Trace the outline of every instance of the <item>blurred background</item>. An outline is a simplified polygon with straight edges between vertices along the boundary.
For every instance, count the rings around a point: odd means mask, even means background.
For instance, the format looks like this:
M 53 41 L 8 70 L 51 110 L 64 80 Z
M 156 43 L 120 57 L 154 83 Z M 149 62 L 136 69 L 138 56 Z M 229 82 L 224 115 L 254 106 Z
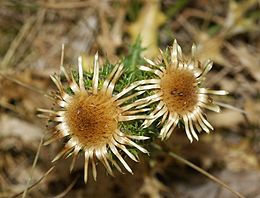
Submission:
M 162 152 L 150 149 L 150 156 L 140 155 L 140 163 L 129 162 L 135 175 L 115 173 L 116 177 L 109 177 L 102 166 L 98 166 L 98 179 L 95 183 L 91 177 L 85 186 L 83 179 L 83 158 L 77 161 L 76 169 L 70 174 L 69 169 L 70 159 L 63 159 L 57 162 L 54 168 L 49 174 L 45 173 L 52 167 L 51 161 L 62 144 L 54 143 L 48 146 L 39 147 L 46 130 L 44 121 L 37 118 L 37 107 L 48 108 L 53 102 L 43 95 L 55 88 L 48 75 L 59 72 L 61 45 L 65 43 L 65 54 L 64 63 L 68 69 L 76 65 L 78 56 L 83 55 L 84 68 L 87 72 L 93 61 L 93 56 L 97 50 L 103 62 L 107 59 L 115 63 L 130 52 L 139 35 L 143 47 L 147 49 L 140 55 L 154 59 L 158 54 L 158 48 L 164 49 L 177 39 L 185 54 L 189 54 L 192 43 L 196 43 L 198 47 L 198 55 L 201 60 L 211 58 L 214 62 L 214 67 L 208 75 L 206 86 L 212 89 L 224 89 L 230 93 L 227 97 L 215 99 L 227 105 L 219 114 L 207 112 L 208 118 L 215 129 L 210 135 L 200 133 L 200 141 L 190 144 L 182 129 L 178 129 L 165 144 L 169 149 L 224 181 L 231 187 L 249 198 L 260 198 L 260 118 L 260 27 L 260 2 L 256 0 L 152 0 L 85 0 L 63 0 L 1 0 L 0 5 L 0 197 L 19 197 L 28 184 L 33 187 L 25 196 L 34 198 L 49 197 L 114 197 L 155 198 L 159 197 L 174 198 L 202 198 L 230 198 L 235 196 L 201 174 Z M 38 151 L 37 163 L 32 166 Z

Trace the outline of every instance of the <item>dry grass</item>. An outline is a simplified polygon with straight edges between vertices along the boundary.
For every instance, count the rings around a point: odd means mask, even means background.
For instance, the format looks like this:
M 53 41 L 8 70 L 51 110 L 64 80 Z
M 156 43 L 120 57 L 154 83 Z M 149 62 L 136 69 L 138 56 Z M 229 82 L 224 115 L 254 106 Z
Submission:
M 17 1 L 7 1 L 0 2 L 0 142 L 0 197 L 24 196 L 29 197 L 167 197 L 235 197 L 230 193 L 215 184 L 187 166 L 178 162 L 165 153 L 151 150 L 150 158 L 141 155 L 141 163 L 132 165 L 135 174 L 118 175 L 114 178 L 109 177 L 101 167 L 98 173 L 98 182 L 90 181 L 86 186 L 83 181 L 83 158 L 77 163 L 75 171 L 69 174 L 70 159 L 65 159 L 57 162 L 54 169 L 50 169 L 52 165 L 51 160 L 59 148 L 59 144 L 41 147 L 41 152 L 36 151 L 45 132 L 44 123 L 36 117 L 36 107 L 50 107 L 52 102 L 43 95 L 53 89 L 53 85 L 50 81 L 49 75 L 59 71 L 61 46 L 65 44 L 64 65 L 75 65 L 78 55 L 82 54 L 86 71 L 97 49 L 104 60 L 108 58 L 113 63 L 126 54 L 128 47 L 138 32 L 145 38 L 149 37 L 152 47 L 164 48 L 172 43 L 175 37 L 188 53 L 193 41 L 198 45 L 199 57 L 203 60 L 210 58 L 214 61 L 213 71 L 209 73 L 208 87 L 227 90 L 230 94 L 221 101 L 225 105 L 221 114 L 208 114 L 208 118 L 216 130 L 211 135 L 201 135 L 201 141 L 190 144 L 181 130 L 177 130 L 171 139 L 166 142 L 168 148 L 223 180 L 231 187 L 247 197 L 258 197 L 260 184 L 260 118 L 260 35 L 259 23 L 260 9 L 257 0 L 231 1 L 182 1 L 162 1 L 155 5 L 149 1 L 126 0 L 118 1 L 97 1 L 93 0 L 83 1 L 35 1 L 31 0 Z M 154 56 L 153 52 L 144 54 Z M 24 189 L 28 189 L 25 195 Z M 142 16 L 142 21 L 138 16 Z

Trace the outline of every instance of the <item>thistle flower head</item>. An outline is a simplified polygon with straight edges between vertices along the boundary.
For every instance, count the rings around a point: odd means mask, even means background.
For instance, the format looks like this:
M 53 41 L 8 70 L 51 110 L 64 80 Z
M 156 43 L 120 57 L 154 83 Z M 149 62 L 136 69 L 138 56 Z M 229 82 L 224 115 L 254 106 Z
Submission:
M 96 160 L 102 162 L 109 174 L 113 175 L 111 164 L 121 172 L 121 168 L 113 157 L 113 155 L 120 161 L 127 171 L 133 172 L 121 155 L 122 151 L 133 160 L 137 162 L 137 157 L 128 150 L 127 146 L 134 147 L 144 153 L 148 152 L 132 140 L 144 140 L 148 137 L 129 135 L 119 129 L 122 122 L 139 119 L 145 119 L 147 116 L 139 114 L 148 109 L 131 110 L 133 108 L 144 103 L 142 102 L 125 103 L 130 99 L 143 93 L 142 91 L 129 95 L 129 92 L 138 86 L 135 83 L 118 93 L 113 94 L 115 84 L 120 77 L 123 71 L 123 66 L 119 64 L 115 66 L 113 70 L 103 83 L 101 87 L 99 85 L 99 69 L 98 56 L 96 53 L 94 64 L 94 70 L 92 82 L 92 86 L 87 88 L 84 83 L 82 64 L 82 59 L 79 58 L 78 70 L 79 78 L 77 83 L 73 75 L 69 76 L 65 69 L 62 66 L 62 70 L 67 80 L 70 91 L 65 91 L 66 87 L 61 83 L 60 76 L 56 75 L 50 76 L 58 90 L 54 97 L 58 107 L 56 110 L 38 109 L 42 112 L 41 116 L 47 118 L 54 123 L 54 133 L 46 144 L 58 139 L 65 138 L 66 142 L 62 151 L 56 155 L 53 162 L 64 156 L 73 155 L 71 166 L 72 171 L 76 159 L 81 150 L 84 154 L 85 158 L 85 171 L 84 178 L 86 183 L 88 176 L 88 169 L 89 163 L 91 163 L 93 176 L 95 180 L 97 175 L 96 166 Z
M 162 127 L 160 133 L 161 139 L 169 138 L 171 134 L 179 122 L 180 120 L 184 123 L 186 135 L 191 142 L 195 139 L 198 140 L 197 130 L 199 132 L 204 131 L 209 133 L 213 128 L 204 115 L 202 108 L 205 108 L 217 112 L 221 111 L 220 110 L 219 106 L 214 103 L 210 95 L 226 95 L 228 92 L 221 90 L 217 91 L 208 89 L 201 87 L 206 75 L 212 67 L 213 62 L 209 60 L 202 64 L 195 56 L 196 46 L 193 44 L 191 51 L 192 51 L 191 58 L 187 60 L 182 54 L 181 48 L 175 40 L 171 49 L 165 52 L 160 51 L 162 58 L 154 62 L 152 60 L 146 59 L 149 66 L 140 66 L 140 70 L 148 71 L 155 74 L 156 78 L 148 80 L 143 85 L 138 87 L 137 90 L 153 90 L 153 94 L 143 99 L 147 101 L 147 105 L 157 102 L 156 108 L 151 113 L 152 119 L 148 119 L 144 121 L 143 126 L 146 127 L 150 126 L 154 121 L 160 118 L 160 124 Z

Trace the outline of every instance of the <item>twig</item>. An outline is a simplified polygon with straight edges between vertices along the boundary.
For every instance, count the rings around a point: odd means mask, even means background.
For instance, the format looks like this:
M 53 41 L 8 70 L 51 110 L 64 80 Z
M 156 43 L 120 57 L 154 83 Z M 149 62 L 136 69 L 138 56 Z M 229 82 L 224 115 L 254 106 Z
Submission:
M 159 150 L 162 151 L 166 152 L 168 155 L 185 164 L 202 174 L 204 175 L 215 182 L 216 183 L 225 188 L 235 195 L 240 198 L 246 198 L 243 195 L 233 189 L 224 182 L 221 180 L 217 178 L 211 174 L 207 172 L 201 168 L 187 160 L 180 156 L 170 151 L 168 151 L 164 148 L 163 148 L 157 144 L 153 144 L 154 147 Z
M 210 19 L 210 21 L 212 21 L 220 25 L 223 25 L 224 23 L 225 22 L 223 18 L 216 15 L 212 15 L 210 12 L 206 12 L 203 10 L 201 10 L 189 8 L 189 9 L 184 10 L 180 17 L 182 17 L 186 20 L 193 17 L 201 18 L 206 20 Z M 173 25 L 172 25 L 174 29 L 178 29 L 182 24 L 183 23 L 175 22 L 174 21 Z
M 25 198 L 27 194 L 28 190 L 29 187 L 33 176 L 33 171 L 35 167 L 39 157 L 40 151 L 41 148 L 43 144 L 43 140 L 45 136 L 46 135 L 43 135 L 40 142 L 35 156 L 32 167 L 30 172 L 30 176 L 27 182 L 27 183 L 26 187 L 22 196 L 22 198 Z
M 28 114 L 15 106 L 15 105 L 12 104 L 7 102 L 8 101 L 2 100 L 0 98 L 0 106 L 4 108 L 14 112 L 18 114 L 25 119 L 28 120 Z
M 33 26 L 27 34 L 26 38 L 23 40 L 25 40 L 22 45 L 18 46 L 20 47 L 18 48 L 15 56 L 17 62 L 18 61 L 22 66 L 23 61 L 27 59 L 28 55 L 29 57 L 31 53 L 29 53 L 27 52 L 30 46 L 34 41 L 38 33 L 41 31 L 43 22 L 44 22 L 46 11 L 45 9 L 40 9 L 34 17 L 35 19 L 35 23 L 34 21 Z
M 18 34 L 11 44 L 3 59 L 2 60 L 0 67 L 3 69 L 5 69 L 7 68 L 10 61 L 14 55 L 17 49 L 27 35 L 35 20 L 35 17 L 32 16 L 31 18 L 27 20 L 27 21 L 23 26 Z
M 33 188 L 43 180 L 46 176 L 50 174 L 55 167 L 56 166 L 52 166 L 40 179 L 27 188 L 28 191 L 32 189 Z M 15 198 L 23 194 L 24 192 L 24 190 L 21 190 L 23 191 L 17 193 L 13 195 L 1 195 L 0 193 L 0 198 Z
M 222 107 L 224 107 L 238 112 L 242 113 L 246 115 L 249 114 L 244 110 L 239 108 L 231 105 L 229 104 L 224 103 L 215 101 L 214 103 Z
M 49 95 L 48 95 L 43 91 L 38 88 L 32 86 L 28 84 L 22 82 L 14 78 L 10 77 L 7 75 L 1 72 L 0 71 L 0 76 L 2 76 L 2 77 L 7 79 L 8 80 L 13 82 L 25 88 L 37 93 L 41 95 L 45 95 L 50 98 L 53 98 Z
M 77 1 L 79 2 L 69 2 L 53 3 L 47 2 L 49 3 L 41 2 L 39 5 L 45 8 L 50 9 L 72 9 L 88 7 L 93 3 L 89 2 L 83 2 Z
M 79 177 L 76 177 L 72 182 L 66 189 L 65 191 L 64 191 L 60 194 L 53 197 L 54 198 L 61 198 L 65 196 L 73 187 L 76 183 L 76 182 Z

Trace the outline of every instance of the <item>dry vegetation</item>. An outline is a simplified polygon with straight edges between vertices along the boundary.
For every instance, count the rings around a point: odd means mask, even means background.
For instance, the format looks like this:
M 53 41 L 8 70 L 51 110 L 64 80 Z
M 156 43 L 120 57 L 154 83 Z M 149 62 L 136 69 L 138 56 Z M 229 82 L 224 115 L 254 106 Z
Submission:
M 207 80 L 207 87 L 227 90 L 230 94 L 221 101 L 223 111 L 218 114 L 208 113 L 208 118 L 216 130 L 209 135 L 201 134 L 199 142 L 190 143 L 180 129 L 166 142 L 164 146 L 226 182 L 231 187 L 249 198 L 260 198 L 260 82 L 260 23 L 260 4 L 255 0 L 231 1 L 219 0 L 200 0 L 194 1 L 182 0 L 149 1 L 128 0 L 116 1 L 109 0 L 67 1 L 51 0 L 47 1 L 21 0 L 2 0 L 0 6 L 0 197 L 23 196 L 18 194 L 29 186 L 35 185 L 26 193 L 26 197 L 147 197 L 155 198 L 160 197 L 212 197 L 227 198 L 235 196 L 196 171 L 165 153 L 150 149 L 150 157 L 143 155 L 140 163 L 130 163 L 135 174 L 116 174 L 115 178 L 108 176 L 102 167 L 98 167 L 98 179 L 96 183 L 90 178 L 86 186 L 83 180 L 83 158 L 79 160 L 74 171 L 70 175 L 69 170 L 70 159 L 64 159 L 57 162 L 54 169 L 46 174 L 53 165 L 51 161 L 61 145 L 56 143 L 46 146 L 41 145 L 46 133 L 45 123 L 36 116 L 38 107 L 51 107 L 51 102 L 44 94 L 55 88 L 48 75 L 59 71 L 61 44 L 65 43 L 65 57 L 64 62 L 67 68 L 75 65 L 78 55 L 83 54 L 85 71 L 91 69 L 94 53 L 98 50 L 103 62 L 107 59 L 114 63 L 127 53 L 130 46 L 140 33 L 144 46 L 150 45 L 143 55 L 154 58 L 158 53 L 158 47 L 163 49 L 177 39 L 187 53 L 194 41 L 198 46 L 200 59 L 212 58 L 215 64 Z M 38 151 L 38 159 L 34 159 Z

